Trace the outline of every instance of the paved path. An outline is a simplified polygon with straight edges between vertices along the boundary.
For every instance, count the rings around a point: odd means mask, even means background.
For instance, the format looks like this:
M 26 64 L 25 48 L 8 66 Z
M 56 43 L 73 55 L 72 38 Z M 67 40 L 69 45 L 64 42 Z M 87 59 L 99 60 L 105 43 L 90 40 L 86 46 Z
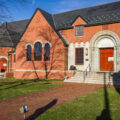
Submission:
M 38 116 L 47 110 L 55 106 L 55 105 L 62 104 L 64 102 L 66 102 L 75 98 L 77 98 L 79 97 L 95 91 L 102 87 L 101 85 L 84 84 L 74 83 L 63 83 L 59 82 L 62 84 L 69 84 L 66 86 L 62 87 L 49 90 L 48 90 L 41 92 L 34 93 L 27 95 L 2 101 L 0 103 L 0 120 L 23 120 L 23 115 L 19 112 L 19 108 L 24 105 L 27 105 L 29 109 L 29 113 L 27 113 L 27 118 L 28 116 L 29 120 L 34 120 Z

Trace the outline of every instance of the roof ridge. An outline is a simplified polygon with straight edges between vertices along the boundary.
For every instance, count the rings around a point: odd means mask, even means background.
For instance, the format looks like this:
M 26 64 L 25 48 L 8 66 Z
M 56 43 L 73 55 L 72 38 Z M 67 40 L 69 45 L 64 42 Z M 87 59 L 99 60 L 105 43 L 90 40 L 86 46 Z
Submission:
M 65 13 L 74 11 L 87 9 L 90 8 L 92 8 L 100 6 L 108 5 L 114 3 L 120 2 L 120 1 L 115 1 L 111 2 L 102 4 L 95 5 L 87 7 L 80 8 L 72 10 L 69 10 L 67 11 L 54 14 L 52 15 L 56 15 Z
M 52 15 L 52 14 L 44 10 L 40 8 L 37 8 L 41 11 L 42 10 L 42 11 L 48 13 L 46 14 Z
M 25 19 L 23 20 L 19 20 L 8 22 L 6 23 L 10 24 L 8 23 L 19 22 L 29 20 L 31 19 Z
M 43 10 L 41 8 L 38 8 L 49 24 L 52 26 L 52 28 L 54 27 L 55 30 L 56 25 L 55 25 L 55 21 L 54 21 L 53 15 L 51 13 L 47 12 L 47 11 Z M 49 20 L 49 21 L 47 17 L 45 17 L 46 15 L 45 14 L 46 14 L 48 15 L 51 16 L 49 17 L 52 21 Z M 50 17 L 51 17 L 51 18 Z M 52 22 L 52 23 L 51 23 Z
M 52 16 L 53 22 L 56 29 L 56 24 L 54 19 L 53 14 L 51 14 Z
M 14 46 L 14 44 L 9 32 L 8 33 L 8 29 L 6 29 L 7 32 L 9 36 L 7 37 L 9 37 L 11 41 L 13 46 Z

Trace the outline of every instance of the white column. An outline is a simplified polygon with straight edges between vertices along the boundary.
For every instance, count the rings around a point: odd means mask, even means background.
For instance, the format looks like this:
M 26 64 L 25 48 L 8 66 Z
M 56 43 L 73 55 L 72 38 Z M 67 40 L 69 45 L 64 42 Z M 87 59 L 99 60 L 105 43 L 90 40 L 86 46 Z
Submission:
M 75 65 L 75 48 L 73 43 L 70 43 L 68 50 L 68 70 L 69 70 L 71 65 Z

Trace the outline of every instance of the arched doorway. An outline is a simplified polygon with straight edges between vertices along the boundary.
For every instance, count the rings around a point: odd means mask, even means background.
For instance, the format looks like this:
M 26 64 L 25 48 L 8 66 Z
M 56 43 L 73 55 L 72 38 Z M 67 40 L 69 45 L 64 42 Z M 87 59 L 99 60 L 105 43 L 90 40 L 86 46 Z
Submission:
M 99 54 L 98 52 L 99 56 L 99 67 L 100 71 L 114 71 L 114 66 L 115 54 L 114 56 L 115 53 L 114 52 L 115 44 L 113 40 L 109 38 L 103 38 L 101 39 L 97 41 L 96 41 L 95 45 L 96 44 L 95 46 L 98 48 Z
M 2 72 L 3 73 L 7 71 L 7 62 L 6 58 L 0 58 L 0 72 Z
M 120 46 L 119 48 L 120 44 L 119 37 L 114 33 L 110 31 L 101 31 L 97 33 L 96 33 L 91 40 L 90 45 L 90 59 L 91 71 L 115 71 L 115 72 L 119 71 L 120 65 L 118 61 L 120 60 L 119 54 Z

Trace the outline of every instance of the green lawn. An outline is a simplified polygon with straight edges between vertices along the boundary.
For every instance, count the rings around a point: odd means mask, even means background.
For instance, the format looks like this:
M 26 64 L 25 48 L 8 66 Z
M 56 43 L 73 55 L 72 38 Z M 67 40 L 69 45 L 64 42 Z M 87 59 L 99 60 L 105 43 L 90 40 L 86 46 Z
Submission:
M 28 94 L 35 92 L 41 91 L 54 88 L 59 87 L 61 87 L 65 85 L 56 84 L 50 83 L 52 82 L 45 81 L 41 83 L 40 81 L 34 82 L 34 80 L 29 80 L 23 81 L 25 80 L 8 79 L 2 79 L 4 80 L 0 80 L 0 100 L 4 100 L 10 98 L 18 96 L 20 96 Z M 54 81 L 53 79 L 52 81 Z
M 107 92 L 104 91 L 104 89 L 101 89 L 91 94 L 89 94 L 87 95 L 71 101 L 60 105 L 56 107 L 54 107 L 48 110 L 42 114 L 38 117 L 37 116 L 36 120 L 110 120 L 111 117 L 111 120 L 120 120 L 120 88 L 118 93 L 115 88 L 107 88 Z

